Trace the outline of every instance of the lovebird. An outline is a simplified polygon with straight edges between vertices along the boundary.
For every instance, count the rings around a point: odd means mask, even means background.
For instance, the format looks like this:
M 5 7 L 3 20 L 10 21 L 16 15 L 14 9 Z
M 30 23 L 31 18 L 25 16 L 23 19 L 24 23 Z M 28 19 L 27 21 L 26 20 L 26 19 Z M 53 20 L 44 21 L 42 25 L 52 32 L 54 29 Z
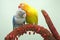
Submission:
M 32 7 L 26 3 L 20 3 L 19 8 L 20 6 L 22 10 L 23 9 L 26 13 L 26 23 L 31 24 L 36 24 L 37 26 L 38 22 L 38 14 L 37 10 L 33 7 Z
M 26 12 L 20 8 L 19 7 L 16 13 L 13 17 L 13 31 L 16 27 L 17 28 L 20 26 L 25 24 L 26 18 Z
M 26 3 L 20 3 L 19 8 L 20 6 L 22 10 L 23 9 L 26 13 L 26 23 L 31 24 L 32 24 L 35 25 L 33 24 L 37 25 L 38 23 L 38 14 L 37 10 L 33 7 L 32 7 Z M 35 34 L 35 33 L 36 32 L 32 33 Z

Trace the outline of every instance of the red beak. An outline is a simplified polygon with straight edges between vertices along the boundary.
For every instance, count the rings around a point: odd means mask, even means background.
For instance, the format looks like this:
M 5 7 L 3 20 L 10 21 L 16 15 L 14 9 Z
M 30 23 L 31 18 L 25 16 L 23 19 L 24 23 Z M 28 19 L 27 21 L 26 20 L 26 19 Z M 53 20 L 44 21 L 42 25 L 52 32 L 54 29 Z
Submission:
M 18 8 L 21 8 L 19 5 Z

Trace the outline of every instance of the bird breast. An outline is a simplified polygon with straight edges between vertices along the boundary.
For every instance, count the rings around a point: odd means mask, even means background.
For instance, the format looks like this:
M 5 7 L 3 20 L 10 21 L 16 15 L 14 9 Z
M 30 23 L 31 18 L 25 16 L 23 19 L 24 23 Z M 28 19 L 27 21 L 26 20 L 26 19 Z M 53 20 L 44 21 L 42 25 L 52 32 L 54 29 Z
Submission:
M 15 18 L 15 22 L 18 24 L 20 24 L 24 22 L 25 20 L 25 18 Z

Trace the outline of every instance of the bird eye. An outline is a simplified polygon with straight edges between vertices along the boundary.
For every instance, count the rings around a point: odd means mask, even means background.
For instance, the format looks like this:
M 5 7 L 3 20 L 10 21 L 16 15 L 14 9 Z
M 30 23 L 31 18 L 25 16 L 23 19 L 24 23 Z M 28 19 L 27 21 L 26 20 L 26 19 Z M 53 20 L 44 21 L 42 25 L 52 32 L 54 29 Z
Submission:
M 21 4 L 19 5 L 23 6 L 25 5 Z

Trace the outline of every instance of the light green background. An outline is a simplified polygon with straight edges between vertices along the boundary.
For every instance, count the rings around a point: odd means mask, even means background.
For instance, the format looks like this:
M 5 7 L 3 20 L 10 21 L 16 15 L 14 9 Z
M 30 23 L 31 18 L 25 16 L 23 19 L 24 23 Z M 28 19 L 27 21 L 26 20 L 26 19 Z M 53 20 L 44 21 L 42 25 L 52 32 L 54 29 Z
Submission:
M 20 2 L 26 2 L 30 5 L 34 7 L 38 10 L 39 18 L 38 16 L 39 20 L 39 25 L 41 25 L 48 29 L 49 31 L 47 24 L 46 26 L 45 20 L 41 12 L 41 9 L 45 9 L 48 13 L 50 17 L 58 32 L 60 33 L 60 0 L 0 0 L 0 40 L 4 40 L 5 36 L 12 31 L 13 27 L 12 26 L 12 16 L 16 13 L 17 9 L 17 5 L 18 6 Z M 21 39 L 19 40 L 43 40 L 43 39 L 39 34 L 31 35 L 25 34 L 19 38 Z

